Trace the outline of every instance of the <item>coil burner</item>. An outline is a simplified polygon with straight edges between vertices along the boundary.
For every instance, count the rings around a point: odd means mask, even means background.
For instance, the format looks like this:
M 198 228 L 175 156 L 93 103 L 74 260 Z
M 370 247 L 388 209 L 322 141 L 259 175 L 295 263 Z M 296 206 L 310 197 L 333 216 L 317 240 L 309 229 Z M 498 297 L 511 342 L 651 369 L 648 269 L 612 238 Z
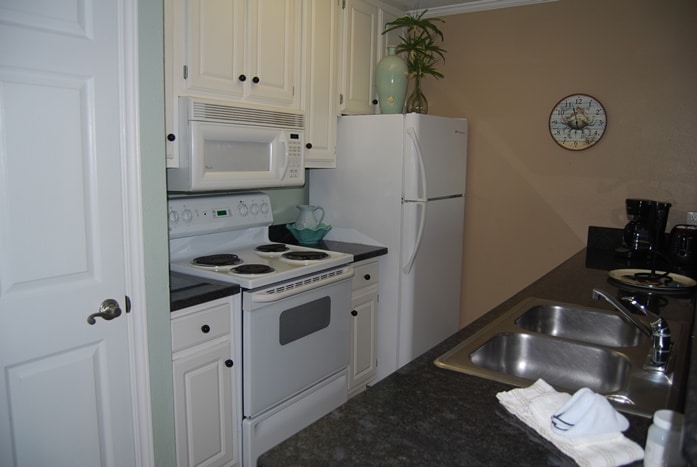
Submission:
M 205 267 L 216 267 L 231 266 L 236 265 L 242 263 L 242 260 L 237 255 L 233 254 L 214 254 L 212 255 L 203 256 L 192 259 L 192 263 L 193 265 Z
M 231 272 L 239 274 L 250 275 L 268 274 L 274 272 L 274 268 L 268 265 L 262 264 L 244 264 L 231 269 Z

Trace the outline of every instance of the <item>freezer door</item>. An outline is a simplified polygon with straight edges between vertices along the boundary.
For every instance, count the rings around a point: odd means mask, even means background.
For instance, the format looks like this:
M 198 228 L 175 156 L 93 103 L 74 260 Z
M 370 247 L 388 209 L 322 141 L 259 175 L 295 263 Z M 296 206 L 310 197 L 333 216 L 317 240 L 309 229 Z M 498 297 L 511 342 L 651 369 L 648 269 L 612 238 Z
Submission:
M 407 363 L 454 333 L 459 329 L 460 297 L 462 274 L 462 261 L 465 199 L 460 197 L 437 200 L 425 203 L 425 213 L 426 217 L 421 245 L 409 273 L 402 272 L 400 311 L 399 367 Z M 406 262 L 412 250 L 423 207 L 416 203 L 404 203 L 403 216 L 404 248 L 402 252 L 402 262 Z
M 465 193 L 467 146 L 467 120 L 415 114 L 407 114 L 405 118 L 404 145 L 404 196 L 406 200 L 434 199 Z

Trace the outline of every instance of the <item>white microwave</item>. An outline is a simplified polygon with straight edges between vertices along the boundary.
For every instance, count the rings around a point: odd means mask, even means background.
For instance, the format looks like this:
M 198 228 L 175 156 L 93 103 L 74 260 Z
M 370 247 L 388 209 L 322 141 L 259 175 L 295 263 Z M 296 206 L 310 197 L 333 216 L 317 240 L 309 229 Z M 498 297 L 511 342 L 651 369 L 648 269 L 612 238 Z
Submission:
M 178 135 L 180 160 L 179 167 L 167 169 L 167 183 L 168 191 L 192 192 L 257 188 L 302 186 L 305 182 L 304 157 L 304 114 L 238 106 L 227 102 L 190 97 L 179 97 L 180 122 Z

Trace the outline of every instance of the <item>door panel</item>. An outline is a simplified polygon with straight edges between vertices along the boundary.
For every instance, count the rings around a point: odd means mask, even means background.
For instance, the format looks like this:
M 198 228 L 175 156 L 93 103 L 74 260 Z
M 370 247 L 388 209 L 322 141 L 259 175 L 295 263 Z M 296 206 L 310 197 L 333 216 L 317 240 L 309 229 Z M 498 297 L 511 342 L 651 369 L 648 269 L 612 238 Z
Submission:
M 124 120 L 129 119 L 124 98 L 125 80 L 123 18 L 127 0 L 100 2 L 85 0 L 47 2 L 39 0 L 0 0 L 0 44 L 14 44 L 0 53 L 0 181 L 0 318 L 0 465 L 35 466 L 136 465 L 132 397 L 129 319 L 125 313 L 110 322 L 97 318 L 95 325 L 87 324 L 87 317 L 98 311 L 103 300 L 113 298 L 125 306 L 124 213 L 122 207 L 122 162 L 125 158 Z

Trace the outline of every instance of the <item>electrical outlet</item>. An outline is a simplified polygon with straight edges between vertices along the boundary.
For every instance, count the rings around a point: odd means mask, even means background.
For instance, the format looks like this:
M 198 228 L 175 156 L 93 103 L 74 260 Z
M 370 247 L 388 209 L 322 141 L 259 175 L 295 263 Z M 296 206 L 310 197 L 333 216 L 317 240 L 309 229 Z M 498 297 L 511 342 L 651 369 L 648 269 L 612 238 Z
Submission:
M 697 225 L 697 211 L 688 211 L 687 213 L 686 220 L 687 224 L 693 225 Z

